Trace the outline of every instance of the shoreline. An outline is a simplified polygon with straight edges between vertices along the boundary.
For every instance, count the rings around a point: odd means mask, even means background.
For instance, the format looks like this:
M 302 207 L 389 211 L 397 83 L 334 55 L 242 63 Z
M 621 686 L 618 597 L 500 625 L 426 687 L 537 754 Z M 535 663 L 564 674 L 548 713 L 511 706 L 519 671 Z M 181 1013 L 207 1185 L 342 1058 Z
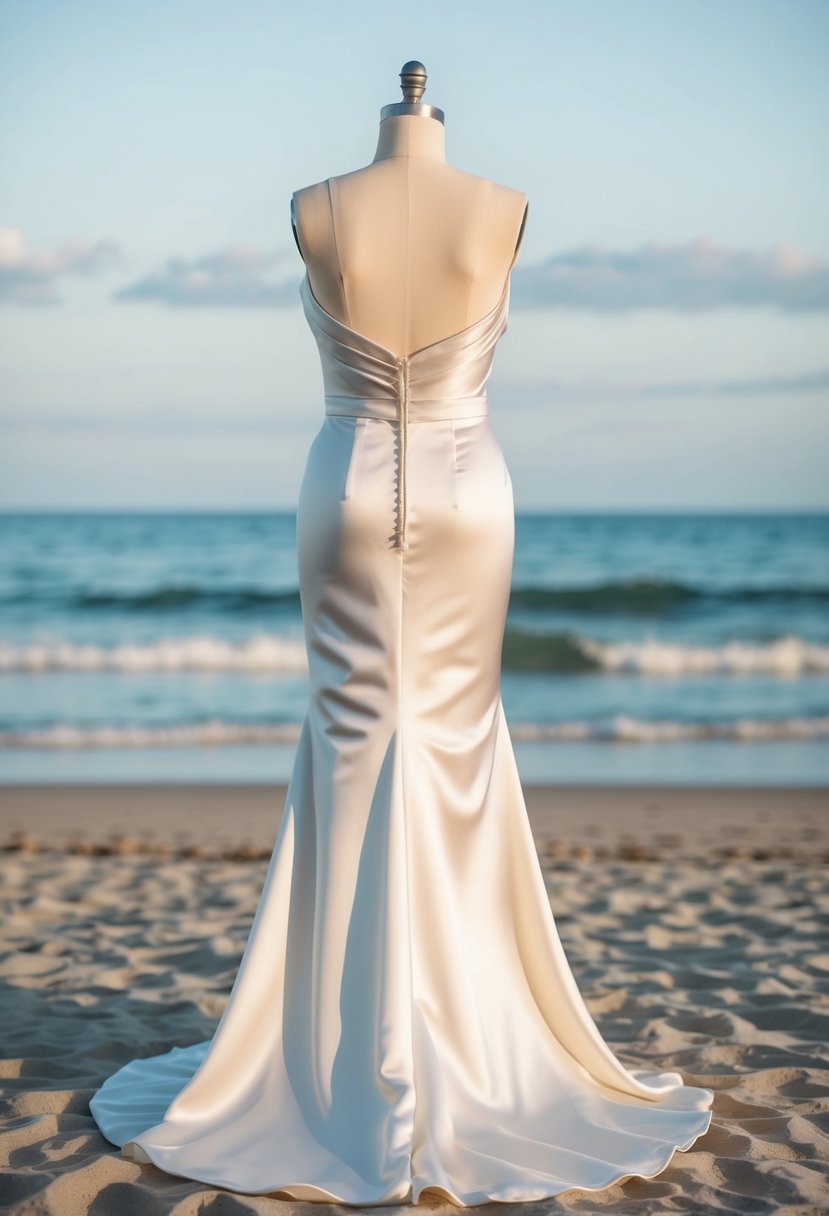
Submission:
M 707 860 L 795 859 L 815 863 L 829 863 L 829 788 L 820 787 L 524 785 L 525 802 L 537 848 L 550 856 L 643 861 L 677 858 Z M 107 854 L 147 854 L 253 860 L 270 855 L 288 791 L 284 784 L 97 784 L 0 786 L 0 850 L 53 851 Z

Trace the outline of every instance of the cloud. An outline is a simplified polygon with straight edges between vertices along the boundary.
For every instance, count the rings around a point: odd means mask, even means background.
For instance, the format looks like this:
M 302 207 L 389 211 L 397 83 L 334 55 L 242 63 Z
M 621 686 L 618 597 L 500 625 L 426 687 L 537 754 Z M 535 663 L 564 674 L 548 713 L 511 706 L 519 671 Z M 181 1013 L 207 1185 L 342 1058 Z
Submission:
M 683 243 L 663 244 L 648 242 L 629 252 L 592 244 L 559 253 L 513 273 L 513 305 L 543 310 L 561 309 L 619 314 L 645 308 L 692 313 L 725 308 L 773 308 L 790 313 L 829 310 L 829 262 L 807 255 L 791 242 L 779 243 L 766 252 L 727 249 L 704 237 Z M 282 308 L 297 303 L 296 278 L 275 280 L 272 273 L 296 254 L 294 250 L 269 251 L 239 243 L 193 258 L 176 257 L 113 294 L 114 301 L 161 303 L 173 308 Z M 72 241 L 52 251 L 26 254 L 20 231 L 0 228 L 0 298 L 24 304 L 56 304 L 56 282 L 61 275 L 90 275 L 110 265 L 120 254 L 113 242 L 103 241 L 90 245 Z
M 807 255 L 790 242 L 779 243 L 766 253 L 726 249 L 704 237 L 673 245 L 648 242 L 629 253 L 593 244 L 557 254 L 538 264 L 515 273 L 516 285 L 515 302 L 521 306 L 543 309 L 557 308 L 619 313 L 645 308 L 687 312 L 707 311 L 724 307 L 770 307 L 789 312 L 829 309 L 829 263 Z
M 0 226 L 0 302 L 11 303 L 27 306 L 49 306 L 61 303 L 57 288 L 59 280 L 66 276 L 89 277 L 105 270 L 120 259 L 120 251 L 113 242 L 102 240 L 91 244 L 78 241 L 71 241 L 51 249 L 27 252 L 22 233 L 17 229 Z
M 113 297 L 117 302 L 161 302 L 177 308 L 212 307 L 266 308 L 283 306 L 296 301 L 296 283 L 272 283 L 265 278 L 266 273 L 286 259 L 286 253 L 267 253 L 248 245 L 238 244 L 196 259 L 170 258 L 163 267 L 115 293 Z
M 829 309 L 829 264 L 806 255 L 791 243 L 780 243 L 764 254 L 719 247 L 707 238 L 700 238 L 671 246 L 648 242 L 630 253 L 594 245 L 559 253 L 540 263 L 514 271 L 512 301 L 519 307 L 622 313 L 644 308 L 688 312 L 708 311 L 723 307 L 773 307 L 787 312 Z M 265 277 L 288 255 L 261 251 L 247 245 L 237 245 L 191 260 L 172 258 L 161 269 L 114 294 L 117 301 L 158 301 L 174 307 L 281 307 L 296 303 L 296 281 L 276 283 Z

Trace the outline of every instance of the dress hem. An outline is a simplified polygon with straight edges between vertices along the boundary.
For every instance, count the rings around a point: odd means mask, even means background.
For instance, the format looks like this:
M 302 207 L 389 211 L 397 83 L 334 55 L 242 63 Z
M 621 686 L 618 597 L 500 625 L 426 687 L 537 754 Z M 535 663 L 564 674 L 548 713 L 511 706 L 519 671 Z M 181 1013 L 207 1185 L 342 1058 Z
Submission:
M 513 1188 L 507 1188 L 509 1193 L 482 1193 L 464 1200 L 439 1183 L 426 1183 L 418 1188 L 415 1196 L 411 1185 L 405 1196 L 390 1195 L 388 1191 L 375 1198 L 347 1199 L 312 1183 L 295 1182 L 261 1188 L 250 1189 L 188 1174 L 176 1169 L 175 1176 L 237 1194 L 283 1197 L 301 1202 L 334 1202 L 349 1207 L 388 1206 L 420 1206 L 420 1197 L 425 1193 L 435 1193 L 459 1208 L 474 1207 L 490 1203 L 514 1203 L 532 1201 L 558 1196 L 568 1191 L 577 1190 L 593 1193 L 633 1178 L 650 1180 L 660 1175 L 671 1163 L 676 1153 L 689 1151 L 708 1131 L 713 1117 L 713 1110 L 704 1111 L 704 1125 L 679 1145 L 668 1145 L 668 1150 L 655 1169 L 647 1173 L 636 1169 L 610 1173 L 602 1180 L 590 1185 L 569 1182 L 546 1184 L 540 1188 L 518 1192 Z M 126 1150 L 136 1141 L 126 1141 L 121 1147 L 121 1155 L 137 1164 L 152 1164 L 166 1173 L 172 1172 L 153 1159 L 151 1151 L 138 1144 L 138 1148 L 147 1158 L 147 1162 L 140 1162 Z M 292 1187 L 307 1193 L 300 1195 L 292 1194 Z

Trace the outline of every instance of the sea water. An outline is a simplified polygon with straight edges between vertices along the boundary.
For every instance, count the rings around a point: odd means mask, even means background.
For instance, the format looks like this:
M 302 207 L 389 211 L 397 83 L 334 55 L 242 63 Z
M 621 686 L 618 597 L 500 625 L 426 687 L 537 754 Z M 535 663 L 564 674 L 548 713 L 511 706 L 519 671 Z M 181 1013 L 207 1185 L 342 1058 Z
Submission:
M 522 776 L 529 782 L 827 784 L 829 767 L 829 515 L 813 513 L 592 513 L 518 514 L 512 591 L 502 661 L 502 696 Z M 297 580 L 294 514 L 288 513 L 48 513 L 0 515 L 0 781 L 285 781 L 308 694 Z

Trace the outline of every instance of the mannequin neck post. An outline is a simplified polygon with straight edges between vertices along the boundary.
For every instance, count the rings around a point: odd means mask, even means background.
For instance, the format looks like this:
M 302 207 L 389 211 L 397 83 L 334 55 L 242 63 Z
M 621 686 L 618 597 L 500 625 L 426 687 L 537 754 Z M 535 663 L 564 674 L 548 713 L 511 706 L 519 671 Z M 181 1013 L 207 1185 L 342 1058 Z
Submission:
M 415 115 L 396 115 L 381 120 L 377 147 L 373 162 L 394 157 L 425 157 L 445 163 L 445 125 L 439 120 L 432 117 L 422 117 Z

